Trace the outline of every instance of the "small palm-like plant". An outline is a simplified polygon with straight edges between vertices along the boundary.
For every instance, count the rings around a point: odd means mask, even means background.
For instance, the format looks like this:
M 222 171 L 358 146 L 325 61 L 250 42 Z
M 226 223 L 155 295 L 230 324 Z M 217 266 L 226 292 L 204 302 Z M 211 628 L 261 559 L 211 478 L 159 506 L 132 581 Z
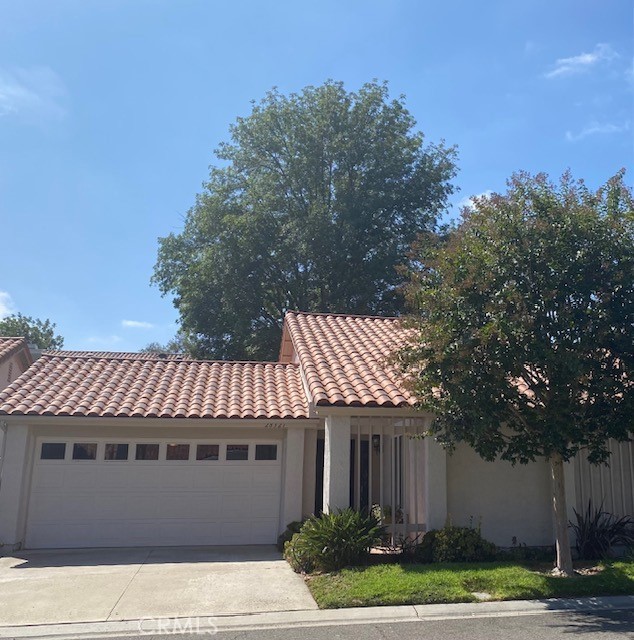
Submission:
M 374 515 L 365 515 L 351 509 L 346 509 L 333 513 L 325 513 L 310 518 L 303 525 L 299 533 L 293 537 L 293 544 L 288 546 L 289 553 L 292 547 L 294 555 L 310 562 L 304 562 L 320 570 L 331 571 L 360 563 L 369 552 L 370 548 L 379 541 L 385 530 Z
M 576 536 L 576 548 L 580 559 L 591 560 L 599 560 L 610 556 L 613 546 L 622 545 L 628 547 L 634 545 L 634 519 L 629 516 L 618 517 L 603 510 L 603 503 L 598 507 L 593 507 L 591 499 L 586 510 L 582 515 L 574 510 L 576 522 L 569 522 Z

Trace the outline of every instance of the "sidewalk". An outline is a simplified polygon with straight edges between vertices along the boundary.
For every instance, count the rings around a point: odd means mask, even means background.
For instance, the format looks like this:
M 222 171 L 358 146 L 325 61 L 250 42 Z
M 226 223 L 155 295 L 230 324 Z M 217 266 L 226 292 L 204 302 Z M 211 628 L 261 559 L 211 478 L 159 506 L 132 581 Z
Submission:
M 547 600 L 490 602 L 457 604 L 402 606 L 278 612 L 196 618 L 172 618 L 158 619 L 150 618 L 113 622 L 79 623 L 9 627 L 0 627 L 0 638 L 48 638 L 59 640 L 70 638 L 96 638 L 114 636 L 173 635 L 180 633 L 210 633 L 226 631 L 259 630 L 282 628 L 347 625 L 486 617 L 500 617 L 534 615 L 570 611 L 581 612 L 615 610 L 634 610 L 634 596 L 614 596 L 571 599 L 551 599 Z

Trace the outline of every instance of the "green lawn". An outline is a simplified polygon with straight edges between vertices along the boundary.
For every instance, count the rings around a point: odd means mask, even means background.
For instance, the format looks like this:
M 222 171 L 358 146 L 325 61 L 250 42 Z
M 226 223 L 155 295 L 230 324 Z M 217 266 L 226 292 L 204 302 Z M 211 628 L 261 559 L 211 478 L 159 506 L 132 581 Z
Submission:
M 516 563 L 409 565 L 388 564 L 349 569 L 340 572 L 313 576 L 308 579 L 309 588 L 320 608 L 334 608 L 363 606 L 471 602 L 478 601 L 473 592 L 487 592 L 493 600 L 531 599 L 555 597 L 571 597 L 634 594 L 634 561 L 616 561 L 602 565 L 602 570 L 594 574 L 565 578 L 554 577 L 546 571 L 541 572 Z

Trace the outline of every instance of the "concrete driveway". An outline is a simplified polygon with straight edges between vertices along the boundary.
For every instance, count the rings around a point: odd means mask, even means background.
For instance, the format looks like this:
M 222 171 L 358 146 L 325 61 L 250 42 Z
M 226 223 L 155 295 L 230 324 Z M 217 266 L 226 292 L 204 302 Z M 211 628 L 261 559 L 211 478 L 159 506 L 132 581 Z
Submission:
M 74 622 L 98 622 L 158 618 L 225 615 L 229 614 L 317 609 L 316 605 L 301 577 L 295 574 L 272 546 L 242 546 L 236 547 L 147 548 L 35 551 L 17 552 L 10 557 L 0 557 L 0 626 L 44 624 Z

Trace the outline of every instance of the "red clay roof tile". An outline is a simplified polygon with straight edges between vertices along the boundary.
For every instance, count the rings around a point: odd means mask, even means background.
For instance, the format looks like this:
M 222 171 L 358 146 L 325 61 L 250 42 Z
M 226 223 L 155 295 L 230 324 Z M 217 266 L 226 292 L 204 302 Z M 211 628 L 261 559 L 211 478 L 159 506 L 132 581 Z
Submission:
M 0 362 L 23 349 L 28 352 L 28 346 L 26 340 L 22 337 L 0 337 Z
M 88 352 L 72 352 L 71 356 L 62 352 L 48 352 L 41 357 L 24 374 L 0 393 L 0 414 L 101 416 L 115 417 L 208 418 L 242 418 L 291 419 L 308 417 L 308 404 L 303 389 L 298 365 L 277 363 L 200 361 L 182 358 L 163 360 L 153 355 L 135 354 L 110 354 L 106 357 Z
M 399 407 L 414 405 L 415 400 L 405 384 L 403 378 L 389 360 L 396 349 L 404 345 L 410 334 L 398 318 L 328 314 L 310 314 L 290 311 L 285 318 L 285 326 L 300 363 L 313 402 L 317 405 L 333 405 Z M 284 360 L 289 358 L 288 351 L 283 348 Z

